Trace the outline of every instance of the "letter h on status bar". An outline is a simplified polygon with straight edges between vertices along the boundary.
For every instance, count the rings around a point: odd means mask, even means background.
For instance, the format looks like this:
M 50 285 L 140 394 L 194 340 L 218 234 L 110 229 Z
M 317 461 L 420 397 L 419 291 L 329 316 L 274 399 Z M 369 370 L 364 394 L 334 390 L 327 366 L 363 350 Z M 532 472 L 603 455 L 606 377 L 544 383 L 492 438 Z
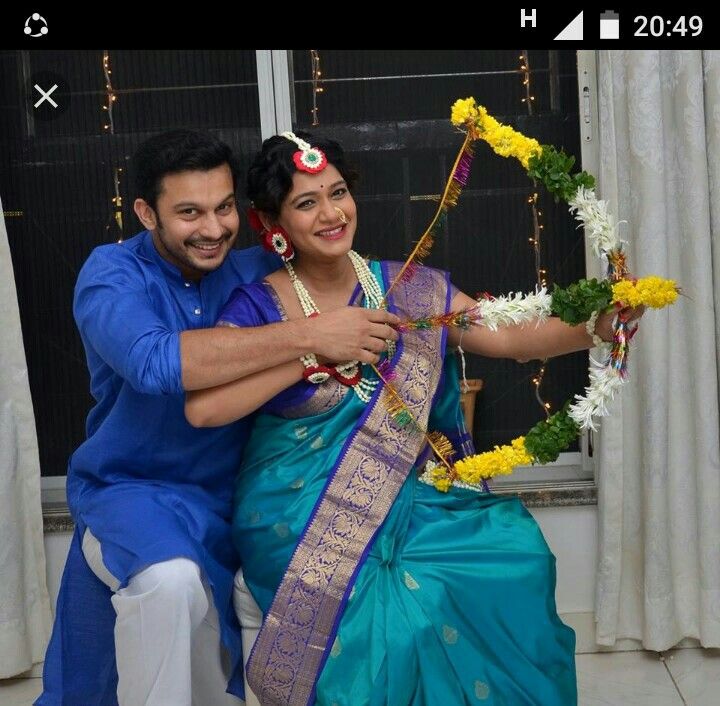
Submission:
M 520 26 L 524 29 L 529 21 L 534 29 L 536 26 L 536 9 L 532 9 L 528 11 L 522 7 L 521 12 Z

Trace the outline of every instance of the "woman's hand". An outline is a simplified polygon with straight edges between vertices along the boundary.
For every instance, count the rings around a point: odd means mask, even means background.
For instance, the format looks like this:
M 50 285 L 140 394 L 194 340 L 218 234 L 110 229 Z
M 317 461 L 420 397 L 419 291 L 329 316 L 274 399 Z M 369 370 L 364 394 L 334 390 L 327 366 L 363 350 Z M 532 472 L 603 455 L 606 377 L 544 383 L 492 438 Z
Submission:
M 595 333 L 607 342 L 613 341 L 613 321 L 616 316 L 620 316 L 629 322 L 639 320 L 645 312 L 646 308 L 643 304 L 636 307 L 626 307 L 601 314 L 598 316 L 595 328 Z

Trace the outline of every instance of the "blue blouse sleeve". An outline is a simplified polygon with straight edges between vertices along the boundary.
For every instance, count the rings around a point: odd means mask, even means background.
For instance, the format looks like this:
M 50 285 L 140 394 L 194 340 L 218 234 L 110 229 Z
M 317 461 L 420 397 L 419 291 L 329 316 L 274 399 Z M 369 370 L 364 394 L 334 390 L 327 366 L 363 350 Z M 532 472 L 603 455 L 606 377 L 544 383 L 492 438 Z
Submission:
M 243 285 L 234 290 L 227 303 L 223 308 L 217 322 L 217 326 L 254 327 L 279 322 L 283 320 L 278 304 L 269 285 L 262 282 L 257 282 Z M 314 387 L 304 381 L 300 381 L 279 393 L 261 407 L 258 411 L 273 414 L 282 414 L 284 409 L 298 404 L 306 399 L 312 394 Z
M 282 317 L 275 304 L 266 284 L 261 281 L 242 285 L 232 292 L 228 301 L 222 309 L 216 325 L 221 326 L 254 327 L 281 321 Z

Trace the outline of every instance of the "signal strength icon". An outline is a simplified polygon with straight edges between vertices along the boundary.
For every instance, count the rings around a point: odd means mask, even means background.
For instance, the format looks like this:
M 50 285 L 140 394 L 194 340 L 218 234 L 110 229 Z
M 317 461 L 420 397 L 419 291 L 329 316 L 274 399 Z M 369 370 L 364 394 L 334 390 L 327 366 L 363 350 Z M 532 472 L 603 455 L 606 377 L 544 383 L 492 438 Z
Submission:
M 583 12 L 581 11 L 553 40 L 572 40 L 579 41 L 583 40 Z

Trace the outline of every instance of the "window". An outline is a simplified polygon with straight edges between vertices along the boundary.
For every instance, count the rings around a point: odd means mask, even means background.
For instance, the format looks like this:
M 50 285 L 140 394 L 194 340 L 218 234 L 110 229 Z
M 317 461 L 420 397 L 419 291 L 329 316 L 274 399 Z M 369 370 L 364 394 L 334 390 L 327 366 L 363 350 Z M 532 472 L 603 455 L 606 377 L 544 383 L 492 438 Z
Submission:
M 71 315 L 72 291 L 77 273 L 92 247 L 132 235 L 141 228 L 132 211 L 133 188 L 127 164 L 137 144 L 155 131 L 182 126 L 214 130 L 245 159 L 259 147 L 262 138 L 279 129 L 312 129 L 342 141 L 362 174 L 357 192 L 360 220 L 357 249 L 371 255 L 403 260 L 431 218 L 461 140 L 448 121 L 450 106 L 456 98 L 472 95 L 498 119 L 587 161 L 590 157 L 582 133 L 591 127 L 579 112 L 577 53 L 566 51 L 509 51 L 398 51 L 278 50 L 262 51 L 0 51 L 2 94 L 0 105 L 0 185 L 16 279 L 45 486 L 63 487 L 68 458 L 84 437 L 84 421 L 91 404 L 84 353 Z M 469 294 L 531 290 L 537 280 L 535 253 L 528 239 L 533 235 L 533 214 L 527 202 L 534 188 L 517 164 L 499 157 L 479 143 L 470 181 L 427 263 L 451 271 L 454 283 Z M 468 357 L 467 376 L 485 381 L 477 403 L 473 434 L 479 451 L 511 440 L 545 416 L 532 383 L 540 365 Z M 585 244 L 566 208 L 539 191 L 541 218 L 540 261 L 549 284 L 565 285 L 586 275 Z M 587 354 L 581 353 L 548 362 L 540 396 L 554 408 L 587 384 Z M 518 472 L 509 482 L 555 483 L 593 478 L 585 439 L 551 467 Z M 40 120 L 33 111 L 36 78 L 49 73 L 65 80 L 53 96 L 65 109 L 51 120 Z M 255 242 L 244 224 L 240 246 Z

